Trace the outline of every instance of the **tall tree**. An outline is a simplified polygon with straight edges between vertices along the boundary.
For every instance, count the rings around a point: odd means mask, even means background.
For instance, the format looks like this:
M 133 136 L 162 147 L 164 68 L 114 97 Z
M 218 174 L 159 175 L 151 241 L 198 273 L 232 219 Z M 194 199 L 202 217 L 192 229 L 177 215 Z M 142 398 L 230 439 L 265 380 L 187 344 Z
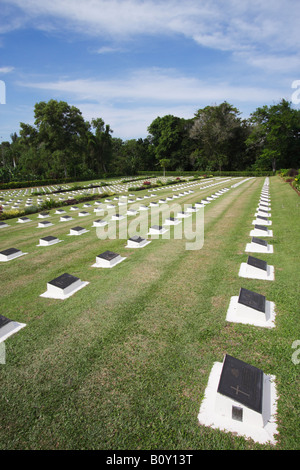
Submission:
M 108 169 L 108 166 L 112 156 L 112 139 L 111 135 L 113 132 L 109 124 L 104 125 L 106 124 L 101 118 L 92 119 L 91 123 L 95 133 L 89 132 L 88 140 L 88 144 L 90 151 L 92 164 L 95 171 L 98 176 L 102 172 L 107 173 Z
M 223 104 L 212 106 L 208 106 L 202 109 L 199 109 L 195 115 L 194 123 L 190 131 L 190 137 L 198 142 L 200 154 L 210 169 L 217 169 L 221 171 L 225 167 L 230 165 L 230 161 L 232 144 L 235 140 L 242 125 L 238 109 L 226 102 L 221 103 Z
M 171 115 L 167 115 L 163 117 L 158 117 L 148 126 L 149 137 L 155 157 L 157 161 L 156 165 L 159 165 L 159 161 L 163 159 L 170 159 L 170 168 L 174 170 L 180 167 L 183 169 L 190 164 L 188 157 L 189 153 L 190 153 L 188 141 L 189 125 L 185 119 Z
M 60 161 L 65 177 L 68 177 L 68 172 L 72 166 L 72 161 L 79 153 L 84 151 L 84 146 L 86 139 L 88 124 L 85 122 L 79 109 L 63 101 L 49 100 L 51 101 L 36 103 L 34 110 L 35 118 L 35 124 L 38 135 L 39 144 L 43 143 L 46 149 L 51 155 L 56 151 L 56 158 L 59 154 Z
M 248 147 L 255 153 L 256 159 L 254 167 L 258 168 L 275 170 L 279 168 L 299 168 L 300 162 L 300 110 L 293 109 L 290 102 L 283 99 L 277 104 L 258 108 L 251 115 L 250 121 L 252 125 L 252 131 L 246 142 Z

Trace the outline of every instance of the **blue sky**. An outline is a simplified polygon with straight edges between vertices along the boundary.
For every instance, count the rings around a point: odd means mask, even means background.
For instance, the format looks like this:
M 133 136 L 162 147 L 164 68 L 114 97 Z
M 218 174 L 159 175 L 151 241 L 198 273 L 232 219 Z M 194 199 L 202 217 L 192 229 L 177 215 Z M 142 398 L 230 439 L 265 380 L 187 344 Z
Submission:
M 20 121 L 34 125 L 34 106 L 36 102 L 52 99 L 63 100 L 79 108 L 86 120 L 101 117 L 113 130 L 113 136 L 124 140 L 148 136 L 147 128 L 156 117 L 168 114 L 191 119 L 198 109 L 226 101 L 239 109 L 242 117 L 247 118 L 257 107 L 276 103 L 284 98 L 292 102 L 293 82 L 300 80 L 300 0 L 250 0 L 75 0 L 0 0 L 0 135 L 0 140 L 10 140 L 10 134 L 20 130 Z

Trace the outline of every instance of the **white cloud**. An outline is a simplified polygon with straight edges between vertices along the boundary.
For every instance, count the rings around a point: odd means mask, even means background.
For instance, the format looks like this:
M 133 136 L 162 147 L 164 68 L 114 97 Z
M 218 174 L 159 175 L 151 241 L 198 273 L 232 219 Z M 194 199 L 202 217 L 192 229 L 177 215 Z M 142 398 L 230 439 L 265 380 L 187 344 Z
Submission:
M 262 87 L 242 85 L 234 86 L 220 80 L 212 82 L 193 77 L 185 76 L 172 69 L 165 69 L 152 68 L 148 69 L 137 70 L 122 78 L 113 78 L 109 80 L 83 79 L 30 82 L 22 81 L 18 85 L 48 92 L 52 98 L 65 100 L 79 108 L 87 121 L 100 116 L 109 124 L 114 131 L 114 136 L 125 139 L 141 137 L 147 134 L 146 130 L 155 117 L 171 114 L 188 119 L 193 117 L 195 112 L 204 106 L 218 104 L 226 100 L 238 107 L 248 108 L 252 105 L 250 112 L 254 111 L 257 104 L 281 100 L 282 96 L 281 90 L 268 86 L 266 88 Z
M 109 36 L 114 39 L 134 36 L 138 34 L 182 34 L 194 40 L 200 45 L 230 51 L 235 51 L 260 47 L 274 49 L 290 48 L 295 51 L 300 43 L 298 30 L 300 9 L 298 0 L 271 0 L 267 2 L 260 0 L 246 0 L 242 2 L 235 0 L 228 0 L 224 3 L 217 0 L 187 0 L 183 2 L 178 0 L 80 0 L 54 0 L 48 2 L 37 0 L 2 0 L 2 3 L 16 6 L 20 8 L 25 21 L 30 21 L 33 25 L 52 29 L 56 26 L 79 32 L 83 34 L 99 37 Z
M 5 74 L 10 73 L 14 71 L 14 67 L 10 66 L 2 66 L 4 67 L 0 67 L 0 74 Z
M 103 46 L 101 47 L 95 51 L 95 53 L 100 54 L 107 54 L 119 52 L 123 52 L 124 50 L 123 48 L 119 47 L 105 46 Z
M 253 102 L 280 97 L 280 91 L 273 88 L 260 88 L 256 86 L 235 86 L 219 80 L 214 83 L 196 78 L 180 75 L 177 71 L 165 69 L 151 68 L 136 71 L 126 77 L 103 80 L 89 79 L 61 80 L 46 82 L 20 82 L 19 85 L 32 88 L 52 91 L 67 96 L 72 96 L 81 101 L 108 102 L 112 103 L 121 101 L 126 103 L 143 102 L 151 103 L 155 102 L 194 103 L 201 100 L 211 102 L 228 100 Z

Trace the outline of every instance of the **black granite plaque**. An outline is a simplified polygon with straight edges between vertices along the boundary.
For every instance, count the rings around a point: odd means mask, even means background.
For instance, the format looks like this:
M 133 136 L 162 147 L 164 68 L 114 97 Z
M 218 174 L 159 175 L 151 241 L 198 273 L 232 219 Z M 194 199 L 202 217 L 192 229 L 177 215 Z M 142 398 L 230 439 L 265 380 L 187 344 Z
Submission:
M 268 211 L 263 209 L 259 209 L 259 211 L 264 213 L 268 213 Z
M 249 256 L 248 257 L 247 264 L 249 265 L 265 271 L 267 271 L 267 262 L 259 259 L 255 257 Z
M 268 244 L 267 241 L 254 237 L 252 237 L 252 243 L 255 243 L 265 247 L 269 245 Z
M 133 241 L 137 243 L 140 243 L 145 240 L 141 237 L 139 236 L 134 236 L 129 239 L 129 240 Z
M 232 419 L 242 422 L 243 420 L 243 408 L 242 408 L 238 406 L 234 406 L 233 404 L 232 409 Z
M 49 284 L 59 288 L 64 289 L 68 287 L 75 282 L 79 280 L 80 279 L 76 277 L 67 273 L 65 273 L 60 276 L 49 282 Z
M 160 230 L 164 227 L 161 226 L 155 225 L 150 228 L 156 230 Z
M 257 368 L 231 356 L 227 355 L 225 357 L 217 392 L 232 399 L 259 413 L 262 413 L 263 381 L 263 371 Z
M 264 231 L 268 231 L 268 228 L 266 226 L 260 225 L 255 225 L 254 228 L 260 230 Z
M 9 319 L 1 315 L 0 316 L 0 329 L 12 321 L 12 320 Z
M 41 212 L 40 215 L 45 216 L 49 215 L 49 212 Z
M 0 222 L 0 226 L 7 226 L 7 224 L 3 222 Z
M 20 253 L 20 250 L 14 248 L 10 248 L 8 249 L 7 249 L 1 252 L 0 253 L 1 254 L 5 256 L 8 256 L 16 253 Z
M 26 217 L 20 217 L 20 220 L 27 221 L 31 220 L 30 219 Z
M 108 250 L 103 253 L 97 256 L 99 258 L 106 259 L 104 260 L 110 261 L 115 258 L 119 256 L 119 254 L 112 252 Z
M 75 226 L 77 227 L 73 227 L 71 230 L 77 231 L 78 232 L 84 230 L 84 228 L 80 226 Z
M 253 292 L 244 288 L 241 288 L 239 294 L 238 303 L 254 309 L 260 312 L 265 313 L 265 301 L 266 303 L 265 296 L 264 296 L 258 293 Z
M 42 240 L 49 242 L 50 241 L 57 240 L 57 238 L 53 236 L 45 236 L 47 237 L 43 237 Z
M 268 221 L 268 217 L 261 216 L 257 216 L 257 219 L 264 220 L 264 221 Z
M 45 226 L 50 225 L 51 225 L 51 222 L 47 221 L 43 221 L 41 222 L 38 223 Z

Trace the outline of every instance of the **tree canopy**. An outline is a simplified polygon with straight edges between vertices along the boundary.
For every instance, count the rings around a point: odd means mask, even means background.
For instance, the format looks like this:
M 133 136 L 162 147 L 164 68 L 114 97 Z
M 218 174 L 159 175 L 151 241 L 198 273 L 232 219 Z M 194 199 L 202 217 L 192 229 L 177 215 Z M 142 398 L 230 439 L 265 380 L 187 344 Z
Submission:
M 197 110 L 191 120 L 170 115 L 155 118 L 148 127 L 148 136 L 143 138 L 124 140 L 112 136 L 114 130 L 100 117 L 96 117 L 90 121 L 85 121 L 79 109 L 65 102 L 51 99 L 49 102 L 41 101 L 34 106 L 34 125 L 20 122 L 19 136 L 15 130 L 11 135 L 11 141 L 1 142 L 0 181 L 7 181 L 72 178 L 77 179 L 91 179 L 109 174 L 120 175 L 135 175 L 140 171 L 205 171 L 274 170 L 284 168 L 299 168 L 300 156 L 300 110 L 292 107 L 291 103 L 283 99 L 277 104 L 257 108 L 248 119 L 242 119 L 238 109 L 225 101 L 218 105 L 207 106 Z

